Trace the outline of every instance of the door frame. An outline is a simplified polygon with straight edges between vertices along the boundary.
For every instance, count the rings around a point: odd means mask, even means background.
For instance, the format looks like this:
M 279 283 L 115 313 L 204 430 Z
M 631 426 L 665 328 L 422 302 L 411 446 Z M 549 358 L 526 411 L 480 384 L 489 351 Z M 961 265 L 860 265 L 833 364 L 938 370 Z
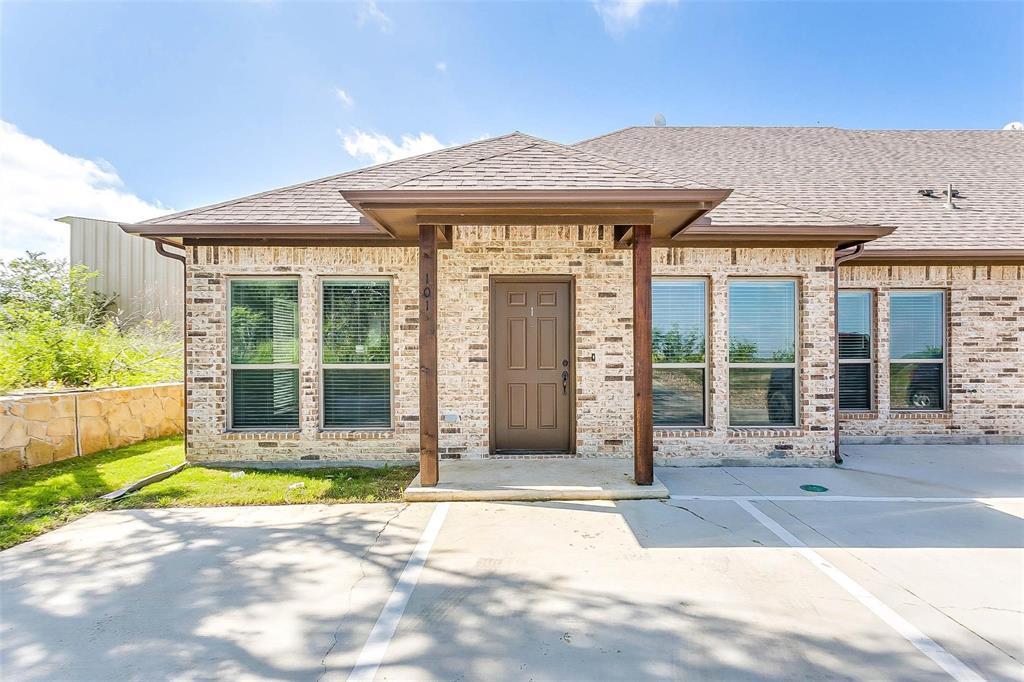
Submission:
M 490 457 L 496 454 L 495 426 L 496 404 L 496 372 L 495 311 L 494 284 L 499 283 L 530 282 L 535 283 L 567 283 L 569 290 L 569 340 L 570 374 L 569 389 L 570 395 L 568 415 L 569 421 L 569 441 L 566 453 L 572 455 L 576 455 L 576 370 L 577 366 L 576 347 L 576 275 L 550 274 L 531 274 L 515 275 L 493 274 L 488 277 L 488 448 Z

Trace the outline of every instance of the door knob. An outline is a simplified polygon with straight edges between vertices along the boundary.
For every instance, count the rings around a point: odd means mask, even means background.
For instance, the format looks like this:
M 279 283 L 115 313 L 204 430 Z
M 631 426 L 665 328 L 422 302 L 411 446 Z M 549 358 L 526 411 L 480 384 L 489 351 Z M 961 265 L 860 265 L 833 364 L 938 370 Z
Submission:
M 561 378 L 562 378 L 563 395 L 567 395 L 567 389 L 569 374 L 567 370 L 563 370 Z

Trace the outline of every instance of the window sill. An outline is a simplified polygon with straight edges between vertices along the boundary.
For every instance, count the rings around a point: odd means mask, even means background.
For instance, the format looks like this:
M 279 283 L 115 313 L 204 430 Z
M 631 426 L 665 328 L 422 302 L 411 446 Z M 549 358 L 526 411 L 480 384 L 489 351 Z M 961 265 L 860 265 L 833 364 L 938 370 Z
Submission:
M 889 415 L 891 419 L 918 420 L 934 420 L 938 421 L 951 419 L 953 415 L 951 412 L 943 410 L 923 411 L 902 411 L 892 410 Z
M 298 440 L 301 436 L 300 430 L 276 431 L 260 431 L 238 430 L 227 430 L 223 432 L 226 440 Z
M 380 429 L 322 429 L 317 432 L 316 440 L 382 440 L 394 438 L 395 434 L 395 428 L 384 428 Z
M 871 410 L 866 410 L 862 411 L 840 411 L 839 418 L 842 421 L 866 421 L 878 419 L 878 412 Z
M 708 437 L 713 435 L 713 428 L 706 426 L 695 426 L 689 427 L 685 426 L 671 427 L 666 426 L 662 427 L 654 426 L 654 438 L 689 438 Z
M 806 435 L 804 431 L 797 427 L 751 426 L 753 427 L 729 427 L 727 434 L 728 437 L 735 437 L 748 438 L 752 437 L 765 438 L 786 438 L 801 437 Z

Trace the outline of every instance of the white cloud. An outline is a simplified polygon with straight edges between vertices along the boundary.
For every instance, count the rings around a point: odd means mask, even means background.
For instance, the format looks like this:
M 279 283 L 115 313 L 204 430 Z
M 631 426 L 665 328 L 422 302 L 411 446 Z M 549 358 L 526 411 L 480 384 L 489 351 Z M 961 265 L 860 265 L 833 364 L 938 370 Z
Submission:
M 402 135 L 399 143 L 394 142 L 390 137 L 382 134 L 357 130 L 347 133 L 337 130 L 346 151 L 352 157 L 371 161 L 376 164 L 442 149 L 446 146 L 440 142 L 431 134 L 422 132 L 415 136 L 409 135 Z
M 375 24 L 381 32 L 387 32 L 391 30 L 392 26 L 392 21 L 390 17 L 381 10 L 377 5 L 376 0 L 367 0 L 360 5 L 357 16 L 357 22 L 360 27 L 364 26 L 370 23 Z
M 339 101 L 344 105 L 346 109 L 352 109 L 354 106 L 354 100 L 343 88 L 335 88 L 334 94 Z
M 677 0 L 591 0 L 594 8 L 603 21 L 606 31 L 616 37 L 638 24 L 640 15 L 644 8 L 652 4 L 660 3 L 671 4 L 676 4 Z
M 1020 131 L 1024 130 L 1024 122 L 1018 121 L 1012 121 L 1003 126 L 1003 130 L 1011 130 Z
M 26 250 L 42 251 L 52 258 L 68 258 L 68 227 L 53 220 L 68 215 L 123 221 L 137 221 L 171 212 L 169 208 L 148 202 L 124 190 L 122 180 L 115 169 L 104 161 L 94 161 L 65 154 L 40 139 L 29 136 L 10 123 L 0 120 L 0 259 L 6 260 L 23 255 Z
M 447 63 L 443 61 L 438 61 L 435 65 L 436 70 L 444 74 L 447 70 Z

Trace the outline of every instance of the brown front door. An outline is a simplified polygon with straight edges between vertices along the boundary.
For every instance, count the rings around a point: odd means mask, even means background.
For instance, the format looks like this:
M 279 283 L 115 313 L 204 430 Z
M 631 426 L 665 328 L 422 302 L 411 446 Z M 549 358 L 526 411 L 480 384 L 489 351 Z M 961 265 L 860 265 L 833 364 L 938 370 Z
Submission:
M 493 379 L 494 451 L 499 452 L 519 451 L 570 452 L 570 420 L 573 389 L 572 365 L 570 283 L 566 281 L 496 281 L 491 288 L 493 310 L 491 336 Z

